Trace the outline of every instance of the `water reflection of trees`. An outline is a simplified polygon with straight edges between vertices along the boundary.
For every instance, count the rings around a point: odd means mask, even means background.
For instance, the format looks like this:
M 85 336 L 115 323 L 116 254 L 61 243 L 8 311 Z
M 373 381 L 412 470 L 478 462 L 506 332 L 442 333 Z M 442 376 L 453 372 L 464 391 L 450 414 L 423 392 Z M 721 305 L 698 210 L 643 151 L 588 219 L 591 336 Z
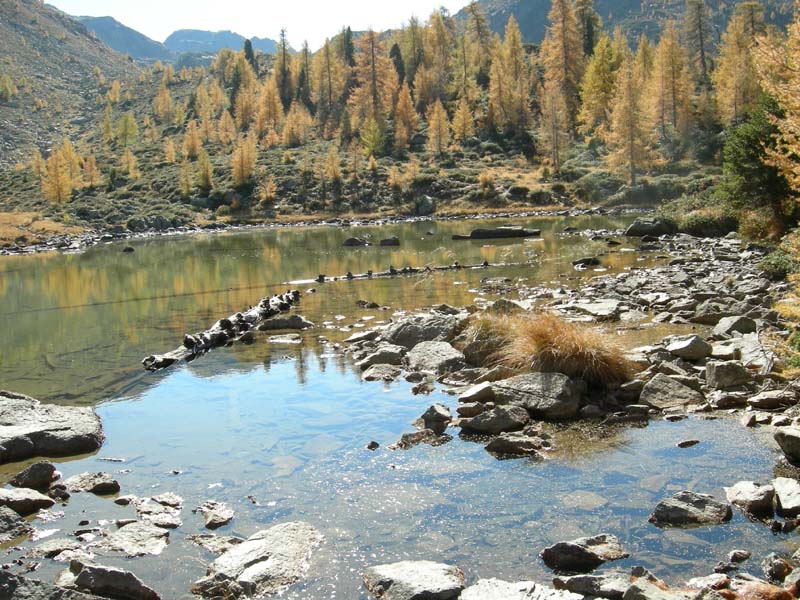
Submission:
M 356 309 L 355 300 L 365 299 L 400 310 L 441 303 L 470 304 L 482 276 L 524 277 L 534 281 L 557 281 L 559 273 L 573 273 L 570 262 L 574 257 L 604 249 L 582 236 L 557 236 L 568 223 L 576 227 L 617 227 L 620 223 L 595 216 L 575 220 L 531 219 L 519 223 L 543 230 L 543 241 L 451 242 L 451 236 L 487 224 L 477 221 L 428 222 L 372 227 L 281 229 L 135 241 L 136 253 L 121 253 L 121 244 L 94 247 L 79 255 L 48 254 L 0 260 L 0 324 L 4 329 L 6 349 L 0 367 L 1 385 L 44 397 L 55 397 L 66 392 L 90 401 L 112 397 L 137 370 L 142 356 L 172 349 L 186 332 L 204 329 L 219 318 L 255 303 L 260 297 L 286 289 L 282 282 L 324 274 L 329 275 L 433 264 L 526 261 L 532 248 L 545 258 L 530 267 L 438 273 L 421 281 L 419 277 L 332 283 L 316 286 L 320 293 L 305 295 L 299 311 L 318 323 L 343 313 L 350 325 L 359 317 L 373 315 L 376 321 L 389 318 L 390 313 Z M 400 248 L 342 248 L 344 238 L 367 235 L 376 244 L 382 237 L 399 236 Z M 265 343 L 259 338 L 258 344 L 230 353 L 236 362 L 262 364 L 266 357 Z M 324 351 L 315 336 L 344 337 L 343 332 L 320 330 L 305 337 L 304 346 L 319 358 Z M 633 263 L 635 256 L 618 254 L 608 258 L 616 269 Z M 303 360 L 297 360 L 299 377 L 304 371 Z

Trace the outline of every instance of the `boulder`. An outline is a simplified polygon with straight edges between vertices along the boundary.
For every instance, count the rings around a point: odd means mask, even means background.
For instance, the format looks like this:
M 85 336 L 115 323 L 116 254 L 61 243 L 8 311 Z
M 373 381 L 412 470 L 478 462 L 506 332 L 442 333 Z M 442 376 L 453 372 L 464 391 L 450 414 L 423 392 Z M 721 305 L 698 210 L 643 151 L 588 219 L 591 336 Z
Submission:
M 708 386 L 714 389 L 727 389 L 749 383 L 752 379 L 750 372 L 738 361 L 730 360 L 732 361 L 709 361 L 706 366 L 706 382 Z
M 490 406 L 477 402 L 472 403 L 464 403 L 459 405 L 456 410 L 459 417 L 470 418 L 478 415 L 494 406 Z
M 528 413 L 523 407 L 511 405 L 513 406 L 499 406 L 468 419 L 462 419 L 460 424 L 463 429 L 479 433 L 484 433 L 496 435 L 504 432 L 521 430 L 531 419 Z
M 547 420 L 558 420 L 574 418 L 578 414 L 582 397 L 585 392 L 585 384 L 571 379 L 565 375 L 558 373 L 531 373 L 496 382 L 492 385 L 495 403 L 499 405 L 509 404 L 523 407 L 535 418 Z
M 45 461 L 41 461 L 31 465 L 16 475 L 8 482 L 13 486 L 34 489 L 41 492 L 46 492 L 52 484 L 60 478 L 60 474 L 52 463 Z
M 167 530 L 142 521 L 138 521 L 125 525 L 95 543 L 90 547 L 99 551 L 119 553 L 129 557 L 134 557 L 148 555 L 159 555 L 166 548 L 170 534 Z
M 279 593 L 305 576 L 312 552 L 321 544 L 323 537 L 312 525 L 301 522 L 288 522 L 258 532 L 225 552 L 209 565 L 206 576 L 195 583 L 192 588 L 192 593 L 208 598 L 250 596 L 260 596 Z
M 315 324 L 301 315 L 293 314 L 293 315 L 273 317 L 264 321 L 258 325 L 258 330 L 262 331 L 281 330 L 303 330 L 315 327 Z
M 486 381 L 473 386 L 468 389 L 460 395 L 458 399 L 460 403 L 478 403 L 493 402 L 495 397 L 492 382 Z
M 6 506 L 0 506 L 0 544 L 4 544 L 20 537 L 32 534 L 34 530 L 16 511 Z
M 194 511 L 203 514 L 205 522 L 205 528 L 215 530 L 231 522 L 234 517 L 234 511 L 230 506 L 224 503 L 211 500 L 204 503 Z
M 543 447 L 542 440 L 535 436 L 531 436 L 521 432 L 508 432 L 501 434 L 494 438 L 486 445 L 485 449 L 493 454 L 504 455 L 542 457 L 539 452 Z
M 713 330 L 713 335 L 718 338 L 725 338 L 730 337 L 737 333 L 745 334 L 750 333 L 755 333 L 757 330 L 757 325 L 754 320 L 743 316 L 722 317 Z
M 796 464 L 800 464 L 800 428 L 794 427 L 780 427 L 774 434 L 774 438 L 789 461 Z
M 464 356 L 461 352 L 452 347 L 449 343 L 441 341 L 425 341 L 414 346 L 407 356 L 409 368 L 413 370 L 436 374 L 441 374 L 456 371 L 466 366 Z
M 730 505 L 718 501 L 709 495 L 696 493 L 689 491 L 680 491 L 672 497 L 661 501 L 650 516 L 649 521 L 660 527 L 670 526 L 715 525 L 729 521 L 732 517 L 732 511 Z
M 592 570 L 606 562 L 626 558 L 630 555 L 623 550 L 619 540 L 611 534 L 601 534 L 596 536 L 580 538 L 572 541 L 559 542 L 541 551 L 540 556 L 548 567 L 557 571 L 580 572 Z
M 658 373 L 648 382 L 644 385 L 639 398 L 640 403 L 662 410 L 700 404 L 704 402 L 703 394 L 685 385 L 662 373 Z
M 595 300 L 583 300 L 570 303 L 564 307 L 590 316 L 599 321 L 618 321 L 622 304 L 619 300 L 613 299 L 599 299 Z
M 570 576 L 561 576 L 553 578 L 553 583 L 556 589 L 562 589 L 579 595 L 612 600 L 621 600 L 625 592 L 631 584 L 630 574 L 620 571 L 609 571 L 601 574 L 585 574 Z
M 480 228 L 472 230 L 469 235 L 469 239 L 476 239 L 480 240 L 487 239 L 503 239 L 514 238 L 537 237 L 541 235 L 541 230 L 535 229 L 528 229 L 517 226 L 503 226 L 495 228 Z
M 777 409 L 783 407 L 787 407 L 796 404 L 797 400 L 795 394 L 787 390 L 770 390 L 758 394 L 748 399 L 746 403 L 754 409 L 767 410 Z
M 33 513 L 41 509 L 49 508 L 55 504 L 54 500 L 46 496 L 35 490 L 26 488 L 16 488 L 12 489 L 0 489 L 0 507 L 7 507 L 20 515 L 25 516 Z
M 381 600 L 449 600 L 458 598 L 464 588 L 464 574 L 458 567 L 429 561 L 403 561 L 368 568 L 363 575 L 365 585 L 370 594 Z
M 102 495 L 114 494 L 119 492 L 121 488 L 119 484 L 110 474 L 103 472 L 95 473 L 84 473 L 73 476 L 65 480 L 64 483 L 70 493 L 74 493 L 87 492 Z
M 728 501 L 744 510 L 745 512 L 756 515 L 771 514 L 773 510 L 773 503 L 775 492 L 773 485 L 764 485 L 750 481 L 740 481 L 733 486 L 724 488 Z
M 369 246 L 369 242 L 363 238 L 352 237 L 345 239 L 342 245 L 345 247 L 360 247 Z
M 369 367 L 362 375 L 362 381 L 381 381 L 390 382 L 395 380 L 401 375 L 401 370 L 396 366 L 385 364 L 376 364 Z
M 772 483 L 775 493 L 775 498 L 776 512 L 781 516 L 788 518 L 794 518 L 800 515 L 800 482 L 794 479 L 783 477 L 779 477 L 774 479 Z
M 400 246 L 400 239 L 395 236 L 394 236 L 380 240 L 379 245 L 383 247 L 395 247 Z
M 497 579 L 481 579 L 473 585 L 466 588 L 458 598 L 462 600 L 583 600 L 582 596 L 565 591 L 553 589 L 533 582 L 521 582 L 511 583 Z
M 100 419 L 91 407 L 71 407 L 49 404 L 45 405 L 30 397 L 6 391 L 0 391 L 0 463 L 23 460 L 35 456 L 65 456 L 96 451 L 100 447 L 104 439 Z
M 442 434 L 446 428 L 447 424 L 452 420 L 452 415 L 449 409 L 444 405 L 437 403 L 428 408 L 424 414 L 419 419 L 422 423 L 424 429 L 430 429 L 438 434 Z
M 398 365 L 401 364 L 406 353 L 406 349 L 402 346 L 389 344 L 385 344 L 380 346 L 374 351 L 355 364 L 363 371 L 376 364 Z
M 389 343 L 399 345 L 411 349 L 423 341 L 449 340 L 455 333 L 460 321 L 459 316 L 437 313 L 424 315 L 417 315 L 403 319 L 389 326 L 385 332 L 384 337 Z
M 624 235 L 630 237 L 658 236 L 665 235 L 672 235 L 677 233 L 677 227 L 674 223 L 662 219 L 652 218 L 637 218 L 627 229 Z
M 704 339 L 697 335 L 688 335 L 686 336 L 674 337 L 667 346 L 666 350 L 674 356 L 690 361 L 698 361 L 711 355 L 712 351 L 712 347 Z
M 123 600 L 160 600 L 161 598 L 156 592 L 147 586 L 136 576 L 132 573 L 118 568 L 84 563 L 80 561 L 72 560 L 69 571 L 72 578 L 72 585 L 80 590 L 101 596 Z
M 0 570 L 0 598 L 7 599 L 32 600 L 108 600 L 106 598 L 51 584 L 25 578 L 11 573 L 5 570 Z

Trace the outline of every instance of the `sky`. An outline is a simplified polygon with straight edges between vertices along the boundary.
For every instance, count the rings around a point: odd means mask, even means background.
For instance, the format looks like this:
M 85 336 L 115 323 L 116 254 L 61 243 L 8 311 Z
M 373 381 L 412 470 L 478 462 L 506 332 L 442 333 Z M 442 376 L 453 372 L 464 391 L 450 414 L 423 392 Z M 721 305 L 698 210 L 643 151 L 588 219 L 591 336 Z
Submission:
M 286 28 L 290 44 L 297 50 L 306 39 L 313 50 L 319 48 L 327 37 L 332 37 L 343 27 L 349 25 L 354 31 L 370 28 L 381 30 L 398 27 L 412 15 L 425 19 L 436 8 L 443 6 L 454 13 L 467 4 L 468 0 L 228 0 L 222 2 L 217 0 L 46 0 L 50 4 L 73 16 L 109 16 L 157 41 L 163 42 L 176 29 L 197 29 L 213 31 L 230 30 L 249 38 L 254 37 L 277 39 L 281 28 Z

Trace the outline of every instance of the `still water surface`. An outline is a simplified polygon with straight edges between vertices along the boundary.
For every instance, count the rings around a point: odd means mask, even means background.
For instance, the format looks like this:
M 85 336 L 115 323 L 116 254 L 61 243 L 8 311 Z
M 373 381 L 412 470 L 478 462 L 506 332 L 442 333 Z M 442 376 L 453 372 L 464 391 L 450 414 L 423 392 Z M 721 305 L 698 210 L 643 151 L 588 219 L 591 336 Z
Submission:
M 4 337 L 0 357 L 0 386 L 55 402 L 97 405 L 108 439 L 98 455 L 60 463 L 65 477 L 82 471 L 117 470 L 124 493 L 145 496 L 172 491 L 184 497 L 183 526 L 171 533 L 171 544 L 161 556 L 128 560 L 101 556 L 100 562 L 128 567 L 168 598 L 187 597 L 191 582 L 202 576 L 212 556 L 184 539 L 202 531 L 202 518 L 190 510 L 209 498 L 227 502 L 236 509 L 236 519 L 218 533 L 245 536 L 279 521 L 306 520 L 322 530 L 327 540 L 314 557 L 308 578 L 285 594 L 293 599 L 364 598 L 359 574 L 367 565 L 404 559 L 433 559 L 460 565 L 471 581 L 484 576 L 547 582 L 552 575 L 537 556 L 543 547 L 559 540 L 605 532 L 619 536 L 632 558 L 612 566 L 642 564 L 673 582 L 705 574 L 734 547 L 752 549 L 755 561 L 770 551 L 792 549 L 791 543 L 737 514 L 729 525 L 691 530 L 660 530 L 647 523 L 647 516 L 659 499 L 683 488 L 723 496 L 722 487 L 743 479 L 768 479 L 777 455 L 771 444 L 734 421 L 695 419 L 597 433 L 569 430 L 556 433 L 556 457 L 541 464 L 522 460 L 497 461 L 478 444 L 457 439 L 439 448 L 422 446 L 403 453 L 386 450 L 433 401 L 455 407 L 457 399 L 438 389 L 428 397 L 412 395 L 409 383 L 362 383 L 352 365 L 319 336 L 336 342 L 358 327 L 390 319 L 395 312 L 444 302 L 461 306 L 490 296 L 477 290 L 484 277 L 520 278 L 532 285 L 574 286 L 597 272 L 576 273 L 570 261 L 610 250 L 604 242 L 556 234 L 568 225 L 582 229 L 618 229 L 626 221 L 589 216 L 578 219 L 516 220 L 517 224 L 543 229 L 542 241 L 451 242 L 450 235 L 501 222 L 425 222 L 379 227 L 277 229 L 134 241 L 134 254 L 121 253 L 121 244 L 94 247 L 81 254 L 18 257 L 0 260 L 0 325 Z M 144 355 L 173 349 L 186 331 L 196 331 L 268 294 L 283 291 L 292 280 L 394 267 L 484 262 L 526 263 L 475 271 L 454 271 L 423 277 L 315 284 L 318 293 L 305 295 L 298 311 L 319 325 L 297 346 L 270 346 L 263 335 L 252 345 L 218 350 L 194 362 L 160 373 L 145 373 L 138 363 Z M 132 517 L 133 508 L 116 506 L 109 500 L 81 494 L 72 497 L 61 520 L 36 526 L 68 536 L 81 520 Z M 611 271 L 651 265 L 624 245 L 602 259 Z M 346 236 L 369 236 L 373 241 L 396 234 L 401 248 L 341 248 Z M 646 330 L 626 337 L 632 345 L 664 334 Z M 359 298 L 391 307 L 388 311 L 357 309 Z M 49 580 L 62 567 L 45 562 L 37 576 Z M 690 437 L 702 442 L 683 451 L 674 444 Z M 371 439 L 383 445 L 375 454 L 363 449 Z M 0 477 L 18 471 L 21 465 L 3 466 Z M 109 457 L 126 459 L 124 464 L 104 462 Z

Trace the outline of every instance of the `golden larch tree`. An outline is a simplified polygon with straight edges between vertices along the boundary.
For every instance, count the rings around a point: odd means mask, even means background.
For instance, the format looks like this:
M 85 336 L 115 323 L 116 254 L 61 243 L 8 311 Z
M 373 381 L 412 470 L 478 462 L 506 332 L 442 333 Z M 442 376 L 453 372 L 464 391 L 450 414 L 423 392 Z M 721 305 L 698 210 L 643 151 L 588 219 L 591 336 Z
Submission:
M 753 107 L 761 90 L 752 53 L 755 37 L 761 28 L 759 14 L 751 5 L 748 10 L 742 10 L 734 13 L 723 35 L 719 50 L 719 56 L 717 67 L 712 76 L 717 95 L 719 112 L 723 122 L 727 124 L 734 122 L 743 117 L 746 112 Z M 749 2 L 745 4 L 752 5 L 756 3 Z
M 172 138 L 167 138 L 164 145 L 164 159 L 167 163 L 171 164 L 175 162 L 176 158 L 176 151 L 174 143 Z
M 312 66 L 312 99 L 316 106 L 316 118 L 327 138 L 338 123 L 338 118 L 347 78 L 346 73 L 348 69 L 341 57 L 335 50 L 327 38 L 323 46 L 313 59 Z
M 349 101 L 351 107 L 354 124 L 357 128 L 369 118 L 376 122 L 382 124 L 393 105 L 392 101 L 397 83 L 397 75 L 393 65 L 385 51 L 383 44 L 378 35 L 371 28 L 358 39 L 355 60 L 354 75 L 357 87 L 352 91 Z
M 610 116 L 611 101 L 613 96 L 615 77 L 613 52 L 610 39 L 607 34 L 602 34 L 595 45 L 593 53 L 588 62 L 581 85 L 581 96 L 583 100 L 578 116 L 579 129 L 580 133 L 587 135 L 597 132 L 601 135 L 607 126 Z
M 42 179 L 42 193 L 46 199 L 59 204 L 62 204 L 71 198 L 73 190 L 73 184 L 68 165 L 60 151 L 56 150 L 50 156 L 47 160 L 45 176 Z
M 159 123 L 169 123 L 172 117 L 173 107 L 171 95 L 168 88 L 163 85 L 159 87 L 153 105 L 153 112 Z
M 183 141 L 183 156 L 190 159 L 196 158 L 201 151 L 202 147 L 201 139 L 196 120 L 192 119 L 187 125 Z
M 541 120 L 539 126 L 539 137 L 547 153 L 550 165 L 557 177 L 560 173 L 562 156 L 566 149 L 570 138 L 568 112 L 561 89 L 555 81 L 546 80 L 539 93 L 541 105 Z
M 522 41 L 522 36 L 515 19 L 511 15 L 506 25 L 504 38 L 502 44 L 496 41 L 492 55 L 492 63 L 490 68 L 489 109 L 492 122 L 497 129 L 506 131 L 525 130 L 530 126 L 530 99 L 531 77 L 530 67 Z
M 548 17 L 549 24 L 540 52 L 540 60 L 544 69 L 545 82 L 549 83 L 551 88 L 560 92 L 563 97 L 562 103 L 566 107 L 568 128 L 572 131 L 578 109 L 579 88 L 584 68 L 584 51 L 583 40 L 572 4 L 569 0 L 552 0 L 551 8 Z
M 650 117 L 653 126 L 658 132 L 662 140 L 667 140 L 676 135 L 682 138 L 688 134 L 690 116 L 689 105 L 691 84 L 687 57 L 680 43 L 677 28 L 673 21 L 668 21 L 665 26 L 655 52 L 652 72 L 647 91 Z
M 89 189 L 93 189 L 100 183 L 101 175 L 94 156 L 91 154 L 85 158 L 83 162 L 83 180 L 85 184 Z
M 461 97 L 458 103 L 457 108 L 454 114 L 452 122 L 452 131 L 454 139 L 459 142 L 463 142 L 470 137 L 474 136 L 475 132 L 474 116 L 466 97 Z
M 232 176 L 235 187 L 242 187 L 252 182 L 256 164 L 256 141 L 254 136 L 243 135 L 239 137 L 233 152 L 231 159 Z
M 428 151 L 441 157 L 449 145 L 451 132 L 449 119 L 446 110 L 439 99 L 431 107 L 426 116 L 428 123 L 428 138 L 427 145 Z
M 410 89 L 407 82 L 403 82 L 398 97 L 394 115 L 394 119 L 395 135 L 394 140 L 396 149 L 402 152 L 408 149 L 411 140 L 418 126 L 419 119 L 412 100 Z

